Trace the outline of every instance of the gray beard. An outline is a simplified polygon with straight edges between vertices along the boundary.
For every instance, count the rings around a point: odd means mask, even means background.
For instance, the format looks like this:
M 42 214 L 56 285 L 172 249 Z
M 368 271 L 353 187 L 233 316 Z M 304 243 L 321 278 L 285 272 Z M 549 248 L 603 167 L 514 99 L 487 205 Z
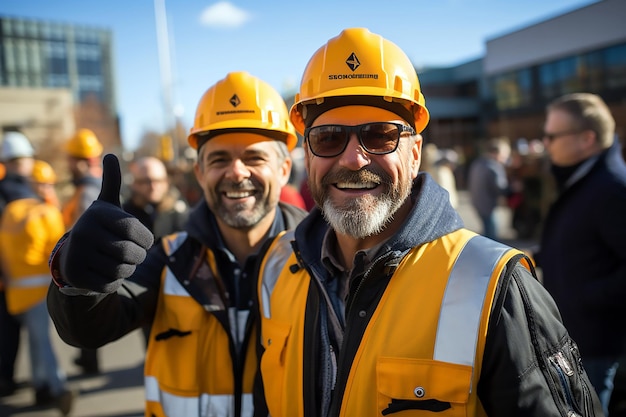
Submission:
M 346 206 L 340 207 L 335 206 L 329 198 L 324 202 L 323 209 L 323 214 L 326 220 L 336 232 L 350 236 L 356 239 L 361 239 L 381 233 L 384 229 L 393 219 L 395 213 L 404 202 L 404 198 L 392 198 L 388 194 L 378 199 L 371 196 L 351 200 Z

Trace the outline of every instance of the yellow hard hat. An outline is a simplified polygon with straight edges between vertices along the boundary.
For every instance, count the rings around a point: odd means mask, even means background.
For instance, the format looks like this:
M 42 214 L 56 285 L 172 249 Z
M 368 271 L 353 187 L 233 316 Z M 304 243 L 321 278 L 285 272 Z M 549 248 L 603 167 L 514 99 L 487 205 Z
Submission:
M 51 165 L 46 162 L 42 160 L 35 160 L 32 173 L 32 178 L 34 182 L 45 184 L 53 184 L 57 182 L 57 177 L 55 172 Z
M 245 72 L 232 72 L 209 88 L 201 98 L 197 107 L 193 126 L 188 137 L 188 143 L 192 148 L 197 149 L 207 140 L 216 135 L 233 131 L 254 131 L 285 142 L 291 151 L 297 143 L 297 139 L 294 128 L 289 120 L 287 107 L 283 99 L 275 89 L 265 82 Z
M 335 107 L 350 105 L 365 105 L 385 108 L 399 115 L 412 125 L 418 133 L 425 128 L 429 120 L 429 115 L 414 66 L 408 57 L 397 45 L 364 28 L 350 28 L 344 30 L 316 51 L 306 66 L 301 82 L 299 93 L 295 97 L 295 102 L 290 111 L 290 119 L 299 133 L 303 134 L 306 123 L 310 123 L 321 113 Z
M 103 147 L 93 131 L 86 129 L 79 129 L 76 133 L 66 144 L 65 148 L 69 155 L 77 158 L 88 159 L 99 157 L 103 151 Z

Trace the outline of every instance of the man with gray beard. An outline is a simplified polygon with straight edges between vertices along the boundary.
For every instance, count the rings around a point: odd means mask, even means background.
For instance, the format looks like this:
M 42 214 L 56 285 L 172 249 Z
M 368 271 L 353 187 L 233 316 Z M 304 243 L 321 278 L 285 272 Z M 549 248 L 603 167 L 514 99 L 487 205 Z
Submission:
M 581 364 L 577 348 L 562 323 L 554 301 L 536 279 L 530 260 L 522 252 L 465 229 L 447 194 L 427 173 L 419 173 L 423 140 L 420 134 L 430 119 L 412 62 L 395 44 L 363 28 L 351 28 L 330 40 L 310 58 L 289 117 L 304 139 L 305 163 L 310 191 L 317 205 L 294 231 L 285 232 L 268 244 L 259 273 L 258 297 L 261 320 L 260 365 L 261 383 L 255 393 L 257 415 L 277 417 L 310 416 L 452 415 L 459 416 L 601 416 L 600 405 Z

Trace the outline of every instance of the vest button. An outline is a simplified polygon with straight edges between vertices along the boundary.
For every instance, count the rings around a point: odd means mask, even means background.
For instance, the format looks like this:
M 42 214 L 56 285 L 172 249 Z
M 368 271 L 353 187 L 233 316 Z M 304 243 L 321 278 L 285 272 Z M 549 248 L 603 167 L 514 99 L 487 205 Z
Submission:
M 424 397 L 425 393 L 425 391 L 423 387 L 415 387 L 413 393 L 414 391 L 414 395 L 418 398 L 420 398 Z
M 358 315 L 360 315 L 358 316 L 362 318 L 366 317 L 367 313 L 365 310 L 361 310 L 362 311 L 359 311 Z

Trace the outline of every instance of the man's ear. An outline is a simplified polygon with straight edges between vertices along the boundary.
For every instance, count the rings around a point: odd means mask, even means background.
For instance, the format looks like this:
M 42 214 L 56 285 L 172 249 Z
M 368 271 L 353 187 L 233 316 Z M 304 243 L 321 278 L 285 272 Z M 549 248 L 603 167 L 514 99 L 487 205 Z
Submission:
M 281 175 L 280 182 L 281 186 L 285 186 L 288 182 L 290 177 L 293 164 L 292 158 L 288 157 L 287 156 L 282 163 L 279 171 Z
M 411 149 L 411 153 L 412 157 L 411 162 L 411 175 L 414 180 L 417 177 L 421 163 L 422 149 L 423 139 L 421 135 L 417 133 L 415 141 Z

